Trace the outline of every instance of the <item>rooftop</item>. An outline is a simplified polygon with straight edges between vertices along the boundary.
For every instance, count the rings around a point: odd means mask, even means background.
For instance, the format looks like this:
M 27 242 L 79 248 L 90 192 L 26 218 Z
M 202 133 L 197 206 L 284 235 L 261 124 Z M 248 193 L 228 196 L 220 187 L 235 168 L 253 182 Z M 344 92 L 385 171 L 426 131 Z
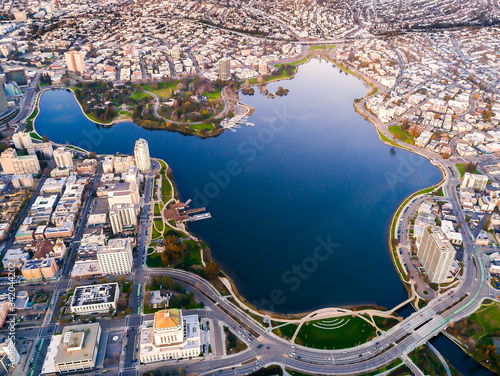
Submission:
M 98 335 L 100 335 L 100 324 L 96 323 L 91 324 L 87 324 L 68 326 L 65 327 L 61 336 L 60 337 L 60 342 L 63 346 L 59 345 L 54 361 L 54 364 L 80 361 L 93 359 L 95 351 L 97 351 Z M 56 336 L 52 339 L 54 340 Z
M 179 321 L 181 315 L 178 309 L 172 309 L 168 310 L 162 310 L 155 313 L 155 317 L 154 321 L 155 329 L 167 329 L 174 328 L 179 325 Z
M 103 284 L 87 286 L 80 286 L 75 289 L 71 304 L 71 307 L 79 306 L 83 306 L 97 304 L 109 303 L 117 300 L 119 292 L 118 283 L 109 283 L 107 284 Z

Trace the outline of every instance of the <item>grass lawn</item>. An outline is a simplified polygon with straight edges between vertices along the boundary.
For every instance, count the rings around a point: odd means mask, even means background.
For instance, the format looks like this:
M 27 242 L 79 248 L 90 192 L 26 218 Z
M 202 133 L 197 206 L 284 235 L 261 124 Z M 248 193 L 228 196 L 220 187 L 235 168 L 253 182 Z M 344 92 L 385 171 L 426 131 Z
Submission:
M 188 262 L 191 264 L 202 265 L 201 260 L 201 253 L 199 248 L 194 240 L 188 240 L 184 242 L 188 245 L 189 253 L 188 251 L 186 255 L 183 262 Z
M 463 177 L 466 171 L 465 170 L 465 164 L 458 163 L 460 164 L 456 164 L 456 166 L 459 172 L 460 172 L 460 176 Z M 480 174 L 480 173 L 476 168 L 473 173 L 475 174 Z
M 161 215 L 160 204 L 156 203 L 155 202 L 154 209 L 154 214 L 155 216 L 159 216 Z
M 188 127 L 193 130 L 198 130 L 200 131 L 204 129 L 209 129 L 207 130 L 212 131 L 216 128 L 215 127 L 212 123 L 205 124 L 202 123 L 198 124 L 189 124 Z
M 144 98 L 151 95 L 144 92 L 136 91 L 129 97 L 133 100 L 136 101 L 140 101 Z
M 437 356 L 425 345 L 424 345 L 414 350 L 414 351 L 409 354 L 410 359 L 422 370 L 424 374 L 435 375 L 446 375 L 446 371 L 443 365 Z
M 36 132 L 31 132 L 30 135 L 30 137 L 38 140 L 42 140 L 42 136 L 41 138 Z
M 386 142 L 393 146 L 398 147 L 399 147 L 398 145 L 391 140 L 389 140 L 377 127 L 377 131 L 379 135 L 379 136 L 383 142 Z
M 208 101 L 210 101 L 217 100 L 221 98 L 221 89 L 216 89 L 216 91 L 212 93 L 207 92 L 202 94 L 204 96 L 206 96 Z
M 500 374 L 500 356 L 496 353 L 492 338 L 500 336 L 500 303 L 489 300 L 485 300 L 479 309 L 468 317 L 451 326 L 446 331 L 458 338 L 467 349 L 468 353 L 485 366 L 493 370 L 496 374 Z
M 398 126 L 392 126 L 388 128 L 390 129 L 389 130 L 395 137 L 404 142 L 411 145 L 414 145 L 415 141 L 413 136 L 405 132 Z
M 399 321 L 396 319 L 374 316 L 373 318 L 375 323 L 380 329 L 385 331 L 388 330 L 397 324 Z
M 310 50 L 314 50 L 327 49 L 331 49 L 335 48 L 335 45 L 333 44 L 329 44 L 331 45 L 320 45 L 310 46 Z
M 154 222 L 157 228 L 162 230 L 161 231 L 160 233 L 160 230 L 156 230 L 155 226 L 153 226 L 152 239 L 155 239 L 159 237 L 163 234 L 163 231 L 164 227 L 162 219 L 155 219 Z
M 298 326 L 297 324 L 292 324 L 290 323 L 278 328 L 272 330 L 273 333 L 282 338 L 289 340 L 292 338 Z
M 39 111 L 38 108 L 35 108 L 28 118 L 25 120 L 30 120 L 34 119 L 37 115 Z
M 161 260 L 161 255 L 158 253 L 152 255 L 148 255 L 147 260 L 147 266 L 153 268 L 163 267 L 164 266 Z
M 110 122 L 105 122 L 98 119 L 91 113 L 85 113 L 86 116 L 91 120 L 97 123 L 108 124 L 112 124 L 111 120 Z
M 161 167 L 160 169 L 160 173 L 165 172 L 166 168 L 166 163 L 162 160 L 157 160 L 159 163 Z
M 179 82 L 178 80 L 168 84 L 162 83 L 158 83 L 158 89 L 153 89 L 152 90 L 151 85 L 144 85 L 144 90 L 150 91 L 151 92 L 155 94 L 161 99 L 170 99 L 171 97 L 171 92 L 176 90 L 176 87 Z
M 161 189 L 162 199 L 163 203 L 164 203 L 168 202 L 171 198 L 172 194 L 172 187 L 169 181 L 165 176 L 166 175 L 162 174 L 162 184 Z
M 364 320 L 358 317 L 346 316 L 336 318 L 313 321 L 307 323 L 302 326 L 296 338 L 296 343 L 309 347 L 321 349 L 341 349 L 353 347 L 366 342 L 375 337 L 375 328 Z

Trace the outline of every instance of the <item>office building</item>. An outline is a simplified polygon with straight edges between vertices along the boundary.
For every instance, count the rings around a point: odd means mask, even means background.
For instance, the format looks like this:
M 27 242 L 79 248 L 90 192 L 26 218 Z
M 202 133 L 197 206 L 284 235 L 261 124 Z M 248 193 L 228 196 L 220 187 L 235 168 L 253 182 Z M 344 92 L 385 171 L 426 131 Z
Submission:
M 135 144 L 134 153 L 137 166 L 140 172 L 144 173 L 151 171 L 151 163 L 148 144 L 147 141 L 141 138 L 141 139 L 137 140 Z
M 34 186 L 34 182 L 33 175 L 29 174 L 24 174 L 26 175 L 14 175 L 11 182 L 12 182 L 13 187 L 18 189 L 23 188 L 29 188 Z
M 140 359 L 141 363 L 148 363 L 168 360 L 173 359 L 198 357 L 201 351 L 201 345 L 199 329 L 199 320 L 197 315 L 183 316 L 182 311 L 177 309 L 171 309 L 169 310 L 161 310 L 155 313 L 154 320 L 144 321 L 141 328 L 140 339 Z
M 67 326 L 64 327 L 62 334 L 53 336 L 49 346 L 47 350 L 47 354 L 43 365 L 42 374 L 64 373 L 82 371 L 89 371 L 96 367 L 96 362 L 99 350 L 101 335 L 100 323 L 93 323 L 91 324 L 86 324 Z
M 114 155 L 112 164 L 114 173 L 118 174 L 119 173 L 123 173 L 128 171 L 128 169 L 136 163 L 135 158 L 132 156 L 115 156 Z
M 24 174 L 38 174 L 40 171 L 40 167 L 37 155 L 18 156 L 16 150 L 12 148 L 4 150 L 0 156 L 0 163 L 5 174 L 23 175 Z
M 68 150 L 64 147 L 58 147 L 53 153 L 53 157 L 57 167 L 62 169 L 69 168 L 73 166 L 73 156 L 72 152 Z
M 7 270 L 11 268 L 19 269 L 26 261 L 30 259 L 30 253 L 23 250 L 23 248 L 12 248 L 7 251 L 2 260 L 3 267 Z
M 135 183 L 127 182 L 122 183 L 113 183 L 109 184 L 105 183 L 101 183 L 97 189 L 96 195 L 100 198 L 107 198 L 110 207 L 115 204 L 124 203 L 132 203 L 139 206 L 140 201 L 140 197 L 138 188 Z
M 487 185 L 488 179 L 489 178 L 485 175 L 468 173 L 465 173 L 463 179 L 461 186 L 462 189 L 473 189 L 479 191 L 485 191 Z
M 422 240 L 418 248 L 417 255 L 428 276 L 431 283 L 441 283 L 446 281 L 455 257 L 456 252 L 442 231 L 440 227 L 433 226 L 425 229 L 423 233 Z
M 93 203 L 92 208 L 87 220 L 87 226 L 91 226 L 106 225 L 108 224 L 108 219 L 109 207 L 107 198 L 96 198 Z
M 39 143 L 35 143 L 33 144 L 29 147 L 27 149 L 29 155 L 36 155 L 48 159 L 53 157 L 53 152 L 52 142 L 48 141 L 50 142 Z
M 109 213 L 109 217 L 113 233 L 116 234 L 122 233 L 125 230 L 133 230 L 137 223 L 137 212 L 134 204 L 130 203 L 124 203 L 120 204 L 115 204 L 111 206 Z
M 31 148 L 32 144 L 33 145 L 31 137 L 29 133 L 21 132 L 17 132 L 13 134 L 12 139 L 14 143 L 16 149 L 26 149 Z
M 18 84 L 16 85 L 22 86 L 27 85 L 27 79 L 26 74 L 24 68 L 10 68 L 12 69 L 7 69 L 5 72 L 7 82 L 14 82 Z
M 230 59 L 228 58 L 223 58 L 218 61 L 219 72 L 219 78 L 222 80 L 227 80 L 231 77 L 230 66 Z
M 36 280 L 49 279 L 55 277 L 57 273 L 58 268 L 56 262 L 54 258 L 46 258 L 48 259 L 36 260 L 27 260 L 21 270 L 23 277 L 27 280 Z
M 132 271 L 133 258 L 132 251 L 131 238 L 121 238 L 117 239 L 110 239 L 107 245 L 98 247 L 97 257 L 101 271 L 103 275 L 114 275 L 127 274 Z
M 85 72 L 85 67 L 84 56 L 83 54 L 76 51 L 70 51 L 65 53 L 65 57 L 67 68 L 70 71 L 78 73 L 82 73 Z
M 70 308 L 70 312 L 81 315 L 105 313 L 109 313 L 111 309 L 116 312 L 116 304 L 118 300 L 120 291 L 119 288 L 118 283 L 109 283 L 105 284 L 82 286 L 76 287 L 71 301 Z

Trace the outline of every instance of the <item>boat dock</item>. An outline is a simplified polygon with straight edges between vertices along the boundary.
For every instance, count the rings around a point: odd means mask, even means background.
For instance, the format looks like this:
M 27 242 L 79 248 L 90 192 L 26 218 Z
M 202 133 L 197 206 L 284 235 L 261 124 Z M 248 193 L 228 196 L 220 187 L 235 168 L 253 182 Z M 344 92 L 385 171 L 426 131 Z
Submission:
M 231 118 L 227 118 L 221 121 L 221 127 L 224 129 L 228 129 L 233 132 L 242 126 L 254 126 L 254 123 L 248 122 L 248 118 L 247 113 L 249 112 L 247 108 L 240 104 L 236 106 L 236 114 Z
M 189 221 L 196 221 L 200 220 L 207 219 L 211 218 L 211 214 L 209 212 L 205 213 L 199 214 L 192 216 L 189 217 Z
M 173 220 L 176 222 L 183 222 L 194 221 L 211 218 L 211 214 L 207 212 L 207 213 L 202 213 L 207 211 L 205 207 L 201 208 L 196 208 L 188 209 L 188 206 L 191 201 L 190 199 L 185 203 L 179 203 L 171 205 L 169 209 L 164 210 L 163 214 L 166 220 Z M 203 214 L 196 214 L 197 213 L 201 213 Z M 190 215 L 194 214 L 196 215 Z

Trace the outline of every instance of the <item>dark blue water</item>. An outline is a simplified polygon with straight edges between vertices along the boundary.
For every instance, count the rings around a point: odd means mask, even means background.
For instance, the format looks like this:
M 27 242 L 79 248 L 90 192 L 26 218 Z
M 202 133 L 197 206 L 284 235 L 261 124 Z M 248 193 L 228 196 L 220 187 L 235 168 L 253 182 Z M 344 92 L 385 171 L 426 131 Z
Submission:
M 407 295 L 392 265 L 387 242 L 388 227 L 391 216 L 401 201 L 412 192 L 440 181 L 440 172 L 423 158 L 401 150 L 392 150 L 381 142 L 374 127 L 353 110 L 353 100 L 364 95 L 366 88 L 357 78 L 345 75 L 329 63 L 313 61 L 301 67 L 294 80 L 270 84 L 268 89 L 274 92 L 279 84 L 290 90 L 288 96 L 271 99 L 258 93 L 250 97 L 243 96 L 243 101 L 257 109 L 250 119 L 256 126 L 243 128 L 234 133 L 226 132 L 219 137 L 205 140 L 164 131 L 147 131 L 131 123 L 123 123 L 106 129 L 97 126 L 83 116 L 72 94 L 62 90 L 48 92 L 42 95 L 36 126 L 38 132 L 57 142 L 68 142 L 99 153 L 132 153 L 135 140 L 141 137 L 148 139 L 151 155 L 166 160 L 172 168 L 182 199 L 192 198 L 197 205 L 207 207 L 214 218 L 190 224 L 190 229 L 208 243 L 215 258 L 234 280 L 240 292 L 260 308 L 284 312 L 297 312 L 327 306 L 369 303 L 392 307 L 406 299 Z

